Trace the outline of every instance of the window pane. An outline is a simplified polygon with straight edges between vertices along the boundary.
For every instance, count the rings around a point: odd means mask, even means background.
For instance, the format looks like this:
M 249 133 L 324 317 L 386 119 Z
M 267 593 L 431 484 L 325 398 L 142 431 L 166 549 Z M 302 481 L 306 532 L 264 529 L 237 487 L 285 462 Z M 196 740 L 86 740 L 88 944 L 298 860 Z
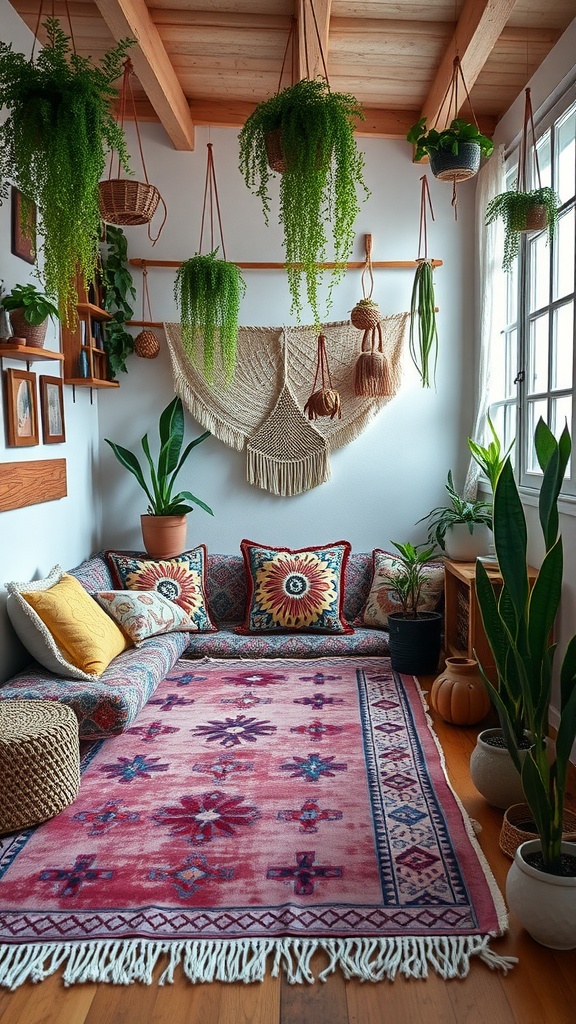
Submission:
M 528 374 L 527 387 L 529 394 L 546 392 L 548 385 L 548 315 L 547 313 L 530 322 L 529 331 Z
M 529 238 L 530 294 L 529 310 L 533 311 L 541 308 L 549 302 L 550 262 L 549 249 L 547 243 L 547 233 L 545 231 Z
M 513 264 L 510 272 L 505 275 L 506 279 L 506 320 L 507 324 L 511 324 L 515 323 L 517 319 L 518 295 L 518 260 L 515 260 Z
M 505 386 L 502 393 L 507 399 L 512 398 L 516 401 L 516 384 L 515 380 L 518 372 L 518 334 L 517 329 L 513 329 L 507 334 L 506 357 L 506 369 Z
M 541 416 L 547 423 L 547 402 L 544 398 L 543 399 L 528 403 L 527 431 L 527 455 L 526 464 L 528 472 L 532 472 L 541 473 L 534 447 L 534 437 L 536 425 Z
M 571 389 L 573 380 L 573 340 L 574 314 L 573 301 L 555 309 L 553 316 L 552 386 L 553 389 Z
M 517 463 L 517 419 L 517 407 L 515 403 L 509 404 L 505 407 L 504 425 L 504 433 L 500 435 L 503 440 L 503 446 L 505 452 L 510 445 L 514 440 L 515 442 L 510 454 L 511 463 L 514 468 Z
M 554 242 L 554 260 L 555 266 L 554 299 L 561 298 L 574 292 L 575 232 L 575 212 L 573 206 L 559 218 L 556 235 Z
M 543 187 L 551 185 L 551 134 L 548 130 L 537 142 L 536 148 L 537 150 L 541 183 Z M 536 173 L 536 167 L 533 168 L 532 188 L 538 188 L 538 177 Z
M 563 396 L 552 400 L 552 421 L 551 428 L 556 438 L 559 438 L 564 426 L 568 424 L 568 430 L 572 433 L 572 401 L 571 396 Z M 569 478 L 571 470 L 570 461 L 569 459 L 564 478 Z
M 569 200 L 576 192 L 576 148 L 575 144 L 576 126 L 576 109 L 574 106 L 563 116 L 558 123 L 556 136 L 558 153 L 557 189 L 561 204 Z

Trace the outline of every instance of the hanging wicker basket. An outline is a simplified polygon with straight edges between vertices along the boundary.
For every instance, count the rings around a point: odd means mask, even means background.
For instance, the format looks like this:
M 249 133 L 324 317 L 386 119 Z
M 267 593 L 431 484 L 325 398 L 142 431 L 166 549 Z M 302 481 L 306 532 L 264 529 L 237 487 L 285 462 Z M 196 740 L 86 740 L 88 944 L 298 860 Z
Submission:
M 282 148 L 282 137 L 281 128 L 278 128 L 265 134 L 265 145 L 268 162 L 270 168 L 278 173 L 283 173 L 286 169 L 286 164 Z
M 154 359 L 159 355 L 160 349 L 160 341 L 151 329 L 144 329 L 134 338 L 134 352 L 138 357 L 148 359 Z
M 382 318 L 381 312 L 377 304 L 371 298 L 362 298 L 352 309 L 350 318 L 353 326 L 360 330 L 364 331 L 376 327 Z
M 133 226 L 146 224 L 150 222 L 157 208 L 161 198 L 159 191 L 154 185 L 144 182 L 118 178 L 105 180 L 99 183 L 99 208 L 102 219 L 107 223 L 122 226 Z

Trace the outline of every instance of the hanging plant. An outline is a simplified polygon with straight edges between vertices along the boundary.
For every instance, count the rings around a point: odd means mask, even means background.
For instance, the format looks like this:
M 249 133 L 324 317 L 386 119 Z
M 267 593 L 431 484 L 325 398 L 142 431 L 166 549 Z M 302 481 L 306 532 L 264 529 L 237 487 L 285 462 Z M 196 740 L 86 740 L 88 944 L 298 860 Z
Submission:
M 537 149 L 534 143 L 534 127 L 530 87 L 525 92 L 525 104 L 523 128 L 517 176 L 514 188 L 495 197 L 487 204 L 485 221 L 488 226 L 501 217 L 504 224 L 504 248 L 502 266 L 503 271 L 510 271 L 518 254 L 521 232 L 547 230 L 548 243 L 552 242 L 558 220 L 559 198 L 552 188 L 541 184 L 540 172 Z M 529 134 L 531 135 L 533 166 L 538 187 L 531 190 L 527 189 L 528 172 Z
M 13 52 L 11 45 L 0 41 L 0 106 L 8 111 L 8 117 L 0 127 L 0 201 L 7 196 L 7 181 L 13 181 L 22 193 L 22 225 L 25 230 L 32 202 L 37 205 L 42 239 L 43 273 L 47 292 L 57 300 L 65 324 L 75 319 L 78 297 L 76 279 L 77 271 L 87 284 L 93 283 L 98 261 L 99 233 L 98 183 L 105 168 L 107 150 L 115 148 L 124 169 L 129 167 L 124 136 L 110 110 L 110 102 L 118 96 L 113 83 L 121 75 L 123 62 L 131 41 L 125 40 L 106 53 L 97 66 L 74 51 L 71 38 L 66 35 L 55 18 L 45 21 L 47 40 L 34 63 L 21 53 Z
M 239 133 L 240 169 L 248 188 L 261 199 L 266 225 L 269 219 L 271 197 L 269 187 L 272 170 L 269 164 L 266 144 L 269 133 L 275 133 L 281 147 L 283 172 L 280 179 L 280 222 L 283 228 L 285 255 L 293 313 L 301 317 L 303 304 L 301 289 L 302 275 L 305 280 L 307 297 L 317 326 L 321 321 L 318 293 L 322 271 L 320 265 L 327 256 L 329 226 L 333 244 L 335 266 L 332 273 L 326 311 L 330 308 L 332 289 L 341 278 L 354 241 L 354 224 L 360 209 L 357 187 L 368 197 L 369 193 L 363 178 L 364 158 L 357 148 L 354 136 L 354 119 L 365 117 L 355 96 L 331 91 L 327 80 L 318 79 L 302 79 L 257 106 Z
M 174 293 L 180 313 L 183 346 L 191 362 L 197 362 L 198 347 L 203 347 L 203 371 L 206 380 L 211 384 L 214 379 L 215 353 L 217 343 L 226 382 L 231 382 L 235 370 L 240 302 L 245 290 L 245 284 L 238 266 L 226 259 L 212 147 L 212 143 L 207 143 L 207 163 L 203 207 L 198 254 L 181 265 L 175 280 Z M 202 254 L 205 219 L 208 210 L 210 219 L 210 238 L 213 251 L 206 255 Z M 217 211 L 220 238 L 224 259 L 217 258 L 215 239 L 214 210 Z
M 136 294 L 131 273 L 128 268 L 127 241 L 122 229 L 108 224 L 105 228 L 104 246 L 101 253 L 101 277 L 104 290 L 103 308 L 111 314 L 112 319 L 106 322 L 105 331 L 105 347 L 108 357 L 110 369 L 115 376 L 118 372 L 127 372 L 126 359 L 134 350 L 134 338 L 126 329 L 126 322 L 132 319 L 134 311 L 128 299 L 135 300 Z
M 409 349 L 413 361 L 420 375 L 423 387 L 430 387 L 435 378 L 438 349 L 438 339 L 436 321 L 436 310 L 433 273 L 433 260 L 428 259 L 427 207 L 433 220 L 434 216 L 427 177 L 425 174 L 421 178 L 420 221 L 418 255 L 410 305 Z M 419 256 L 423 248 L 424 256 Z

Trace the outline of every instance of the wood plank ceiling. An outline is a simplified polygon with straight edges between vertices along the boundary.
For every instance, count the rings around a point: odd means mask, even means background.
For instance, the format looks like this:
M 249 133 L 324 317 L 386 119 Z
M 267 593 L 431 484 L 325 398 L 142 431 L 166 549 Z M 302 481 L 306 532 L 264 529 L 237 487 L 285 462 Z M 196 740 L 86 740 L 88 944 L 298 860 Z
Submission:
M 77 51 L 98 58 L 116 40 L 129 36 L 137 41 L 130 53 L 138 80 L 134 84 L 138 119 L 159 119 L 177 150 L 194 149 L 194 125 L 241 126 L 256 104 L 276 92 L 292 18 L 296 19 L 295 75 L 322 73 L 322 62 L 313 15 L 322 41 L 331 89 L 354 94 L 365 108 L 366 120 L 358 125 L 358 134 L 402 139 L 412 123 L 425 114 L 429 124 L 445 121 L 448 111 L 442 103 L 451 78 L 454 56 L 458 54 L 478 124 L 488 135 L 576 15 L 576 0 L 355 0 L 67 0 L 44 0 L 42 20 L 53 12 L 68 30 L 68 10 Z M 33 31 L 37 24 L 40 0 L 12 0 L 12 5 Z M 463 116 L 470 113 L 462 88 Z M 281 85 L 290 83 L 289 71 Z

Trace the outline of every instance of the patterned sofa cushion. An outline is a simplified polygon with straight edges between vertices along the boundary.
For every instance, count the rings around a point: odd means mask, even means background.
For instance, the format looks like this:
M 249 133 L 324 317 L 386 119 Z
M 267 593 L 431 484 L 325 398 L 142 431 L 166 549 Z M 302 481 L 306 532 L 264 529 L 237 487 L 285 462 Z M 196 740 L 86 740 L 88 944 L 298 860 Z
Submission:
M 192 659 L 205 657 L 218 658 L 315 658 L 341 655 L 348 656 L 380 656 L 389 654 L 388 634 L 378 630 L 360 627 L 352 634 L 274 634 L 244 635 L 236 633 L 233 627 L 221 627 L 217 633 L 208 635 L 192 634 L 184 657 Z

